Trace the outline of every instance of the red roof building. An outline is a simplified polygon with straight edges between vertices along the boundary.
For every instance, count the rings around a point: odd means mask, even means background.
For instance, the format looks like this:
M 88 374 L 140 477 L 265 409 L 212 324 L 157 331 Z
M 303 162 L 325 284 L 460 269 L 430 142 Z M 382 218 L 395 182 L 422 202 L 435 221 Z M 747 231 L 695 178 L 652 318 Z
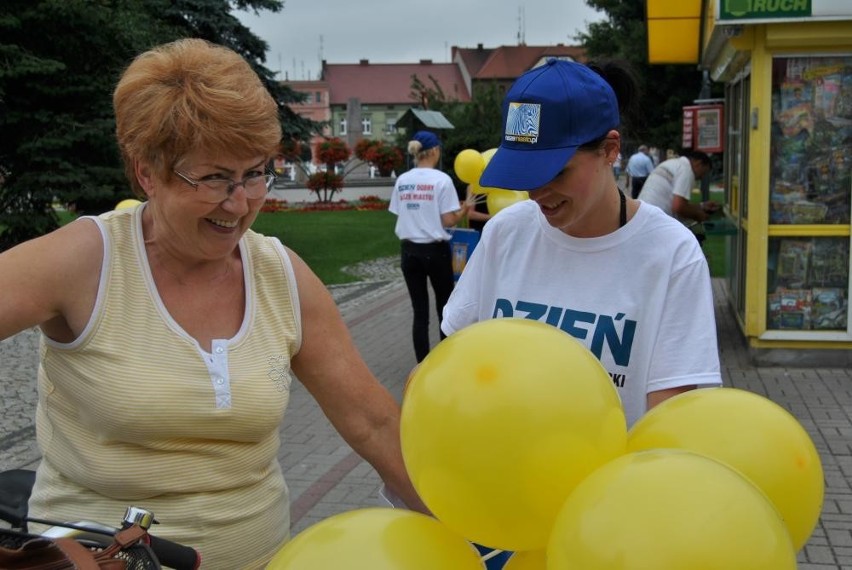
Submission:
M 447 100 L 469 102 L 476 86 L 496 83 L 504 92 L 518 76 L 553 57 L 585 62 L 586 56 L 584 47 L 559 44 L 552 46 L 501 46 L 494 48 L 485 48 L 480 44 L 475 48 L 452 47 L 452 63 L 435 63 L 430 60 L 422 60 L 418 63 L 371 63 L 365 59 L 356 64 L 330 64 L 323 60 L 320 81 L 285 81 L 286 85 L 309 96 L 309 101 L 291 107 L 298 113 L 318 121 L 326 121 L 330 124 L 323 135 L 342 137 L 352 148 L 361 138 L 380 139 L 395 142 L 398 120 L 410 109 L 429 109 L 429 102 L 424 93 L 417 93 L 413 83 L 415 77 L 428 89 L 439 89 Z
M 434 63 L 430 60 L 422 60 L 418 63 L 372 64 L 367 60 L 362 60 L 357 64 L 331 64 L 323 62 L 321 77 L 328 85 L 330 96 L 330 110 L 333 135 L 345 138 L 353 146 L 360 138 L 378 138 L 393 141 L 396 134 L 396 122 L 410 107 L 428 107 L 428 101 L 414 92 L 413 81 L 415 77 L 430 89 L 439 88 L 447 99 L 465 102 L 470 101 L 470 95 L 458 65 L 450 63 Z
M 452 47 L 452 61 L 459 66 L 466 83 L 468 91 L 473 93 L 477 83 L 497 83 L 503 92 L 523 73 L 542 64 L 550 58 L 567 59 L 584 63 L 587 59 L 585 49 L 581 46 L 569 46 L 562 44 L 550 46 L 530 46 L 526 45 L 502 46 L 495 48 L 485 48 L 479 43 L 476 48 L 468 48 Z

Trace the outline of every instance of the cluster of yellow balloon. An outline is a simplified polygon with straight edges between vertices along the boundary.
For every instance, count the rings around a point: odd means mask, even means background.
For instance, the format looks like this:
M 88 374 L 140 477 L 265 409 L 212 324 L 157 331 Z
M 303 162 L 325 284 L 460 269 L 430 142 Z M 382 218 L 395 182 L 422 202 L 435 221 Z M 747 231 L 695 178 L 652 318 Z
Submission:
M 662 570 L 696 567 L 763 570 L 796 568 L 796 552 L 804 546 L 818 522 L 824 495 L 823 471 L 817 450 L 804 428 L 792 415 L 769 399 L 734 387 L 690 391 L 665 401 L 642 417 L 629 431 L 626 455 L 600 468 L 581 483 L 562 506 L 546 550 L 546 569 L 565 570 L 573 568 L 633 570 L 646 567 Z
M 628 452 L 660 448 L 683 449 L 711 457 L 734 468 L 763 491 L 776 507 L 786 524 L 796 551 L 804 546 L 818 522 L 824 495 L 824 476 L 820 458 L 811 438 L 794 416 L 770 400 L 754 393 L 732 388 L 688 392 L 665 402 L 648 413 L 633 426 L 628 437 Z
M 479 180 L 485 168 L 498 149 L 492 148 L 482 152 L 472 149 L 464 149 L 456 157 L 454 164 L 454 172 L 461 181 L 469 184 L 471 194 L 485 196 L 488 212 L 492 215 L 514 203 L 528 199 L 529 195 L 524 191 L 516 191 L 497 188 L 480 186 Z
M 577 340 L 553 326 L 524 319 L 494 319 L 469 326 L 439 343 L 411 375 L 403 399 L 401 426 L 402 455 L 415 487 L 436 518 L 390 509 L 367 509 L 333 517 L 313 526 L 282 548 L 268 568 L 274 570 L 296 570 L 347 565 L 382 570 L 418 570 L 422 568 L 483 568 L 468 540 L 496 549 L 516 551 L 503 570 L 617 570 L 707 568 L 763 570 L 795 570 L 797 553 L 815 529 L 823 501 L 823 470 L 812 440 L 792 415 L 763 396 L 730 387 L 696 390 L 671 398 L 648 412 L 629 432 L 616 389 L 599 361 Z

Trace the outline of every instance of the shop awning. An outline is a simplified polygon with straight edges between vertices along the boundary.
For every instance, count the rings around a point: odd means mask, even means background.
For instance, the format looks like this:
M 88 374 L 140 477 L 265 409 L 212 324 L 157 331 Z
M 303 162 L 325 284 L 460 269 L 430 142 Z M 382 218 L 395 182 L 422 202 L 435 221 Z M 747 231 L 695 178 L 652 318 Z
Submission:
M 647 0 L 647 28 L 649 64 L 677 64 L 698 63 L 700 53 L 702 0 Z

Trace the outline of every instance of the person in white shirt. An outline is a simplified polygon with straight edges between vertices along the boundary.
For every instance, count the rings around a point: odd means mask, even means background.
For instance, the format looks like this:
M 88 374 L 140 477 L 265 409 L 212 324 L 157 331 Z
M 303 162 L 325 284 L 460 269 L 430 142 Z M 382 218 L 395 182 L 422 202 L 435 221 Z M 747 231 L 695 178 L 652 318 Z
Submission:
M 436 168 L 441 156 L 440 140 L 433 132 L 418 131 L 408 145 L 408 151 L 417 166 L 397 177 L 388 209 L 398 217 L 394 232 L 401 241 L 401 267 L 411 300 L 413 312 L 412 333 L 416 359 L 419 364 L 430 351 L 429 330 L 429 299 L 427 282 L 432 284 L 439 323 L 444 306 L 452 291 L 454 284 L 450 242 L 451 236 L 446 229 L 458 223 L 468 210 L 468 203 L 460 204 L 453 182 L 449 176 Z
M 697 205 L 690 201 L 692 190 L 696 182 L 705 176 L 710 171 L 711 161 L 707 154 L 699 151 L 695 151 L 686 155 L 668 159 L 655 168 L 645 183 L 638 199 L 658 207 L 668 215 L 697 222 L 703 222 L 714 212 L 718 210 L 719 204 L 710 200 Z
M 653 161 L 649 154 L 648 146 L 643 144 L 638 147 L 638 151 L 629 157 L 626 169 L 627 174 L 630 180 L 631 192 L 631 197 L 635 199 L 637 198 L 645 182 L 655 166 Z

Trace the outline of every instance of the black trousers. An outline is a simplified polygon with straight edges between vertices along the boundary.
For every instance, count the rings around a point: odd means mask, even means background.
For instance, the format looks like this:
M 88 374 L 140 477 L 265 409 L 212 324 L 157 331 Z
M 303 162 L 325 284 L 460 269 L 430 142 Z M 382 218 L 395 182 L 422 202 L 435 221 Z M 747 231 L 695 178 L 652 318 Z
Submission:
M 642 188 L 648 177 L 631 177 L 631 198 L 636 199 L 641 191 Z
M 416 359 L 419 364 L 430 351 L 429 332 L 429 298 L 427 282 L 431 284 L 435 297 L 438 322 L 440 324 L 444 307 L 454 287 L 454 281 L 450 243 L 445 241 L 422 244 L 402 239 L 401 250 L 401 268 L 410 297 L 413 311 L 412 335 Z M 444 334 L 440 332 L 440 339 L 446 338 Z

